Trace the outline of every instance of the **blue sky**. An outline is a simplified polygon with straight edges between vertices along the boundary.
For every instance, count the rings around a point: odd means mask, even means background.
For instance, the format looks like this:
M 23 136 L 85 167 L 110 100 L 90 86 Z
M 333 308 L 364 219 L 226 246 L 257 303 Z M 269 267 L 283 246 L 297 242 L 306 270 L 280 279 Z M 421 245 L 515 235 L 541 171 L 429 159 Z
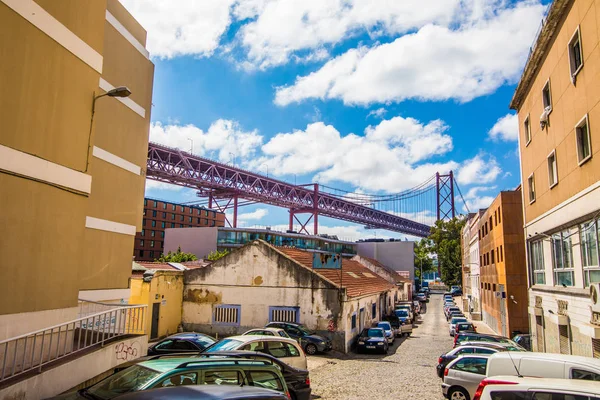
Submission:
M 517 149 L 518 122 L 508 105 L 546 7 L 537 1 L 513 2 L 485 0 L 433 0 L 424 8 L 421 1 L 327 0 L 227 0 L 185 1 L 121 0 L 148 31 L 148 44 L 155 67 L 151 140 L 189 150 L 193 139 L 194 153 L 229 163 L 234 153 L 236 164 L 253 170 L 300 183 L 316 182 L 360 193 L 395 193 L 411 187 L 438 171 L 442 173 L 452 169 L 471 209 L 486 207 L 500 190 L 515 188 L 520 182 Z M 249 226 L 284 226 L 287 222 L 287 210 L 262 205 L 241 208 L 242 224 Z M 390 232 L 368 230 L 349 223 L 322 218 L 319 230 L 346 238 L 400 236 Z M 185 203 L 196 199 L 194 191 L 148 181 L 146 195 Z

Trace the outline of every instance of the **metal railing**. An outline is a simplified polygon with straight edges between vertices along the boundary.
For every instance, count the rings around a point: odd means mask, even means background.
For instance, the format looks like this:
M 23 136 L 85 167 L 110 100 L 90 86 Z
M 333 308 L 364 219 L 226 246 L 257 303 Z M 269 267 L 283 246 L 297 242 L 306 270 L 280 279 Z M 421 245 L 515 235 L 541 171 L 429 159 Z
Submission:
M 83 299 L 79 299 L 78 302 L 79 311 L 78 312 L 78 318 L 82 318 L 89 315 L 110 310 L 127 305 L 120 303 L 113 303 L 97 302 Z
M 147 305 L 131 305 L 129 306 L 118 306 L 108 310 L 88 315 L 81 318 L 12 338 L 0 341 L 0 383 L 6 380 L 31 371 L 41 372 L 43 366 L 97 345 L 103 346 L 106 341 L 125 335 L 145 335 L 145 317 Z

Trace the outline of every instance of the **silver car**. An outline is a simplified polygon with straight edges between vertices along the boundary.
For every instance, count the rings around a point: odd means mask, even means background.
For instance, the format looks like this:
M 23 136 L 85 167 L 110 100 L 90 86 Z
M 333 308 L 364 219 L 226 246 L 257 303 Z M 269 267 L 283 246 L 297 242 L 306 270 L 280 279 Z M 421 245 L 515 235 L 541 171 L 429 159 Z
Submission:
M 450 336 L 454 336 L 456 332 L 456 324 L 460 322 L 468 322 L 467 318 L 461 317 L 455 317 L 451 319 L 449 323 L 449 332 Z
M 461 356 L 448 364 L 444 372 L 444 380 L 442 386 L 442 390 L 445 397 L 451 400 L 469 400 L 473 398 L 479 384 L 486 376 L 486 370 L 489 355 L 479 354 L 481 355 L 467 355 Z

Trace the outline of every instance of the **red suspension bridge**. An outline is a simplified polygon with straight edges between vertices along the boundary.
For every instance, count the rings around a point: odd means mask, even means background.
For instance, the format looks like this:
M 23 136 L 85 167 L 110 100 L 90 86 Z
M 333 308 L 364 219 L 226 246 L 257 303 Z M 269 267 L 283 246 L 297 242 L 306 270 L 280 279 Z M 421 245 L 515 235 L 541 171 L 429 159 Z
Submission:
M 424 238 L 429 234 L 431 225 L 435 220 L 453 218 L 455 214 L 454 190 L 455 184 L 452 171 L 446 174 L 437 174 L 418 186 L 400 193 L 387 195 L 373 195 L 354 193 L 317 184 L 299 185 L 293 184 L 201 157 L 176 149 L 153 143 L 149 143 L 146 178 L 198 190 L 198 196 L 208 198 L 208 207 L 224 212 L 232 208 L 232 221 L 226 220 L 233 227 L 237 227 L 238 208 L 245 205 L 260 203 L 282 207 L 289 209 L 289 229 L 293 230 L 295 220 L 300 226 L 299 231 L 308 234 L 308 228 L 312 222 L 314 234 L 318 234 L 318 219 L 319 215 L 361 224 L 369 228 L 379 228 Z

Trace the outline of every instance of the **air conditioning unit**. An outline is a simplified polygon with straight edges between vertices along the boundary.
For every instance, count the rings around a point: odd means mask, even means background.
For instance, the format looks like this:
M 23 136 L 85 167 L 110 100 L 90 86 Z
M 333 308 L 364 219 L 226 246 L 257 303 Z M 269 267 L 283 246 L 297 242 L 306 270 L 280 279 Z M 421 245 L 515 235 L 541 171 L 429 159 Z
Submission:
M 550 112 L 552 111 L 552 107 L 551 106 L 547 106 L 544 110 L 540 117 L 540 126 L 542 130 L 545 128 L 548 123 L 549 117 Z
M 593 312 L 600 312 L 600 283 L 591 283 L 590 286 L 590 296 L 592 304 L 591 308 Z

